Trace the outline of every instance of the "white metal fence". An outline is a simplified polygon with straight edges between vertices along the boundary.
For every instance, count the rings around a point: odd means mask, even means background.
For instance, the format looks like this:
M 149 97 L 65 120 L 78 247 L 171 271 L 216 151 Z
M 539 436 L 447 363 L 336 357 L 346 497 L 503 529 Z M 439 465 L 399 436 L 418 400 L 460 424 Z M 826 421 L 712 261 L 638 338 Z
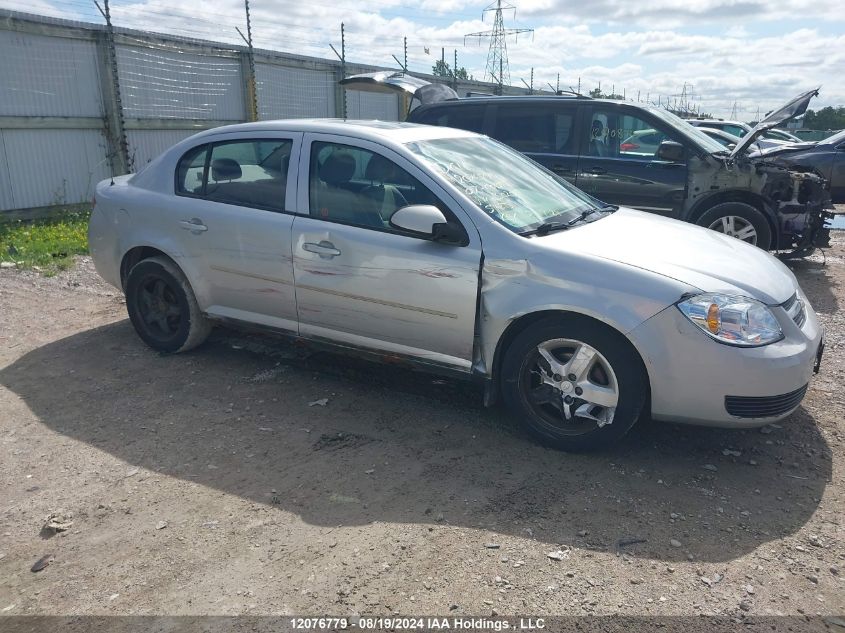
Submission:
M 37 215 L 47 208 L 88 202 L 98 180 L 137 169 L 176 142 L 200 130 L 247 120 L 251 107 L 248 78 L 250 73 L 246 48 L 117 28 L 111 40 L 103 26 L 0 10 L 0 216 Z M 320 59 L 258 49 L 254 54 L 257 110 L 260 119 L 343 116 L 340 62 L 332 59 Z M 397 121 L 403 102 L 396 95 L 346 90 L 347 117 Z M 458 91 L 493 91 L 489 84 L 463 81 Z M 347 74 L 372 71 L 377 67 L 347 63 Z M 115 89 L 115 71 L 119 95 Z

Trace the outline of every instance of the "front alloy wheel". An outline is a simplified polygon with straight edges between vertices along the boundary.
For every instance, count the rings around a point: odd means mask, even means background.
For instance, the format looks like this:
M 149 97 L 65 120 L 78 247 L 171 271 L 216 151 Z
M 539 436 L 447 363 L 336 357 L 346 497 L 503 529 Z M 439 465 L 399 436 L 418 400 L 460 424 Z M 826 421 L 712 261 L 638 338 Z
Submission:
M 722 217 L 717 219 L 709 225 L 709 228 L 749 243 L 756 246 L 758 238 L 757 230 L 752 223 L 745 219 L 740 217 L 731 215 Z
M 628 340 L 618 332 L 602 324 L 580 316 L 550 316 L 530 324 L 514 338 L 504 353 L 500 374 L 502 395 L 509 408 L 518 416 L 526 430 L 544 444 L 564 450 L 580 451 L 593 449 L 619 439 L 634 425 L 643 409 L 648 393 L 648 384 L 645 369 L 639 356 Z
M 535 348 L 535 353 L 523 364 L 520 386 L 524 397 L 538 419 L 556 431 L 567 435 L 580 434 L 612 423 L 618 402 L 619 395 L 616 375 L 607 359 L 596 349 L 584 342 L 563 338 L 544 341 Z
M 772 237 L 772 228 L 769 222 L 760 210 L 744 202 L 726 202 L 715 205 L 703 213 L 697 220 L 697 224 L 743 241 L 765 250 L 772 248 L 774 244 Z

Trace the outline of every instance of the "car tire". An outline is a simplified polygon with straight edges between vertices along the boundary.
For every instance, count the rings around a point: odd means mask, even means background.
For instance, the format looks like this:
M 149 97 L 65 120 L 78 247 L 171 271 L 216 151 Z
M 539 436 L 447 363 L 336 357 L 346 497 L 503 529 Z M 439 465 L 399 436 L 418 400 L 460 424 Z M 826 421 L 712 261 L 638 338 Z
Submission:
M 184 274 L 172 260 L 162 256 L 157 256 L 140 261 L 130 270 L 126 284 L 126 304 L 129 317 L 140 338 L 152 348 L 161 352 L 172 353 L 187 351 L 203 343 L 210 334 L 212 326 L 202 313 L 190 284 Z
M 645 369 L 635 350 L 621 334 L 605 326 L 582 318 L 549 317 L 534 323 L 517 335 L 508 347 L 502 360 L 501 385 L 503 399 L 510 409 L 521 421 L 528 433 L 545 445 L 562 450 L 576 452 L 593 450 L 619 440 L 630 430 L 642 412 L 648 395 L 648 384 Z M 613 403 L 612 391 L 616 397 L 614 407 L 604 406 Z
M 770 223 L 760 210 L 748 204 L 740 202 L 727 202 L 716 205 L 709 209 L 698 218 L 697 224 L 737 238 L 757 246 L 762 249 L 769 250 L 772 246 L 772 232 Z

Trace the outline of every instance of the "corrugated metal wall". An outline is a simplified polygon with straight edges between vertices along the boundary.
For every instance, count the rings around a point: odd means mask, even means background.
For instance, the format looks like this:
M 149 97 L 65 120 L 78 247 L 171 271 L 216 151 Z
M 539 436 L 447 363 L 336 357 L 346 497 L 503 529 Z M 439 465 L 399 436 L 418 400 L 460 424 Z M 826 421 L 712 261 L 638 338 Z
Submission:
M 194 134 L 197 130 L 128 130 L 127 135 L 129 149 L 136 172 L 167 149 L 178 142 Z
M 90 41 L 0 30 L 0 117 L 102 117 L 102 105 L 96 45 Z M 90 200 L 95 183 L 109 175 L 103 133 L 97 129 L 7 129 L 0 129 L 0 146 L 2 150 L 0 161 L 0 210 L 78 203 Z
M 161 48 L 118 45 L 116 51 L 124 116 L 135 118 L 211 119 L 241 121 L 245 119 L 243 85 L 239 59 L 189 53 Z
M 0 110 L 1 116 L 102 116 L 96 46 L 94 42 L 0 30 Z
M 129 129 L 126 134 L 133 170 L 138 170 L 169 147 L 198 131 L 192 124 L 197 121 L 213 121 L 217 124 L 228 122 L 240 122 L 246 120 L 244 90 L 241 62 L 235 53 L 202 54 L 188 52 L 161 44 L 145 44 L 139 40 L 141 45 L 117 44 L 116 53 L 124 116 L 128 119 L 137 119 L 136 126 L 153 126 L 160 120 L 178 120 L 185 125 L 185 129 Z
M 0 211 L 15 208 L 14 199 L 12 193 L 10 177 L 6 156 L 3 131 L 0 129 Z
M 347 116 L 351 119 L 377 119 L 387 121 L 394 121 L 399 120 L 399 96 L 394 94 L 371 92 L 356 90 L 347 90 Z
M 259 118 L 263 120 L 289 118 L 335 117 L 335 76 L 334 72 L 287 67 L 276 64 L 264 63 L 256 63 L 256 80 L 259 111 Z
M 123 168 L 119 140 L 116 102 L 109 93 L 113 80 L 107 41 L 103 26 L 0 10 L 0 212 L 88 202 L 96 182 Z M 246 75 L 248 64 L 247 49 L 117 28 L 115 51 L 124 125 L 131 167 L 137 170 L 173 144 L 202 129 L 247 120 L 249 107 Z M 339 62 L 333 59 L 320 59 L 270 51 L 255 51 L 255 78 L 259 119 L 340 116 Z M 396 120 L 402 117 L 398 95 L 347 90 L 347 115 L 351 118 Z M 349 74 L 373 71 L 375 67 L 351 64 L 346 68 Z M 460 90 L 490 90 L 482 83 L 465 83 Z
M 0 130 L 5 153 L 10 186 L 11 204 L 8 208 L 25 208 L 29 207 L 80 203 L 90 201 L 95 183 L 110 176 L 102 132 L 95 130 L 39 129 Z

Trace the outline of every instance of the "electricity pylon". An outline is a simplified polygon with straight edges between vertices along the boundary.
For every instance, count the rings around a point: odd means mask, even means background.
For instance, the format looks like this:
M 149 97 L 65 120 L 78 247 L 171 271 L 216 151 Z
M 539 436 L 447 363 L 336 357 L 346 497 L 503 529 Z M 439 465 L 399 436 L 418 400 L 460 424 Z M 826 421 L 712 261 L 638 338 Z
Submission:
M 534 33 L 532 28 L 520 28 L 508 29 L 504 27 L 503 10 L 512 10 L 515 19 L 516 6 L 497 0 L 485 8 L 482 13 L 482 21 L 486 12 L 491 11 L 495 13 L 493 30 L 466 34 L 464 39 L 473 37 L 478 38 L 479 42 L 484 38 L 489 38 L 490 42 L 485 73 L 485 77 L 489 75 L 493 83 L 498 84 L 498 93 L 501 94 L 504 83 L 510 84 L 510 79 L 506 40 L 509 35 L 517 36 L 523 33 Z

